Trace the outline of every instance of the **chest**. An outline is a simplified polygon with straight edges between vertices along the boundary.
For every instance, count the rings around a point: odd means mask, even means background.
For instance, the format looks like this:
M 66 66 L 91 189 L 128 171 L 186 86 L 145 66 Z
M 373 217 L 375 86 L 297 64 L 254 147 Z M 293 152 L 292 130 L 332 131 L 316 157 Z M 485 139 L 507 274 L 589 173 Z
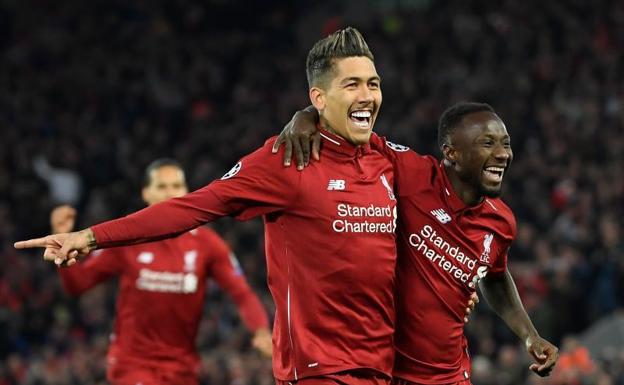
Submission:
M 477 212 L 453 212 L 439 195 L 431 191 L 424 192 L 401 197 L 399 208 L 401 238 L 403 243 L 402 248 L 412 258 L 416 258 L 420 265 L 431 274 L 440 275 L 453 282 L 474 290 L 478 281 L 494 269 L 499 270 L 505 263 L 504 259 L 507 243 L 493 224 Z
M 328 159 L 324 164 L 318 164 L 303 176 L 300 194 L 298 201 L 301 205 L 302 211 L 316 213 L 323 217 L 332 218 L 367 217 L 373 221 L 379 218 L 391 219 L 396 203 L 393 187 L 393 173 L 391 165 L 383 159 L 370 159 L 365 157 L 359 160 L 348 159 L 342 162 Z
M 123 279 L 129 285 L 141 291 L 179 293 L 195 293 L 200 289 L 201 283 L 206 279 L 208 262 L 206 253 L 201 250 L 196 242 L 176 238 L 169 240 L 139 245 L 127 249 L 125 254 L 126 266 Z

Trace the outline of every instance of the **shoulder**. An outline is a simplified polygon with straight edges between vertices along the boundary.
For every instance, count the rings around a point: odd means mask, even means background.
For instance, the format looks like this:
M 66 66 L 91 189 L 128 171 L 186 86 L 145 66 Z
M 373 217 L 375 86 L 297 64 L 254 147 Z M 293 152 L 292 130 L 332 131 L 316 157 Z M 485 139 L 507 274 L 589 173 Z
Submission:
M 392 142 L 385 137 L 372 133 L 370 139 L 370 144 L 372 148 L 387 156 L 391 158 L 395 157 L 402 153 L 413 151 L 408 147 L 403 145 Z
M 416 167 L 429 167 L 436 164 L 438 162 L 432 156 L 425 156 L 420 154 L 406 146 L 398 143 L 393 142 L 384 137 L 379 136 L 375 134 L 371 134 L 371 147 L 375 149 L 381 153 L 394 163 L 398 165 Z
M 485 198 L 483 213 L 500 234 L 505 238 L 511 241 L 516 237 L 517 225 L 515 217 L 512 210 L 504 201 L 499 198 Z
M 285 178 L 297 177 L 298 173 L 295 167 L 283 167 L 284 146 L 280 146 L 278 153 L 272 153 L 272 148 L 277 138 L 275 136 L 268 139 L 263 146 L 244 156 L 227 172 L 219 179 L 222 180 L 234 179 L 235 177 L 243 175 L 248 176 L 264 176 L 271 175 L 272 177 Z

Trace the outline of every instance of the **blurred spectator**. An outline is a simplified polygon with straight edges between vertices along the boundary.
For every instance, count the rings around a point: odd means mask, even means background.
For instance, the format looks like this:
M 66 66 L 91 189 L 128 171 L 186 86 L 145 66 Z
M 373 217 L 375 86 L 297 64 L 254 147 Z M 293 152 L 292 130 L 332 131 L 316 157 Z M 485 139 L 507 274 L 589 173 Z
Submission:
M 82 183 L 80 177 L 76 172 L 72 170 L 52 167 L 45 157 L 37 156 L 33 162 L 33 168 L 38 177 L 42 179 L 48 183 L 49 191 L 51 202 L 57 204 L 64 203 L 72 205 L 77 205 L 80 199 Z

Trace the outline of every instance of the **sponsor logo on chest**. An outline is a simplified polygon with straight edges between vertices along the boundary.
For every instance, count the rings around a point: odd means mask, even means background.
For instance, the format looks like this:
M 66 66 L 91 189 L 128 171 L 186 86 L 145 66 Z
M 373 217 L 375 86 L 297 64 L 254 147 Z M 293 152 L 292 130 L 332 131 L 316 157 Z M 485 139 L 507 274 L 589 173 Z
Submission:
M 386 176 L 382 174 L 379 179 L 379 184 L 366 187 L 373 189 L 379 189 L 381 186 L 385 192 L 382 199 L 389 203 L 381 204 L 372 203 L 364 205 L 354 204 L 341 202 L 336 204 L 335 218 L 332 222 L 332 230 L 337 233 L 394 233 L 396 228 L 397 213 L 395 197 L 391 186 Z M 363 193 L 370 196 L 370 192 L 366 191 Z M 330 180 L 330 187 L 332 182 L 337 180 Z M 375 194 L 379 194 L 379 190 L 376 190 Z
M 490 252 L 494 236 L 492 233 L 488 233 L 483 236 L 483 251 L 478 259 L 477 253 L 469 251 L 461 245 L 454 242 L 452 237 L 447 233 L 441 230 L 436 230 L 433 225 L 425 224 L 416 232 L 409 235 L 409 242 L 416 254 L 421 255 L 430 261 L 433 266 L 447 274 L 457 281 L 467 285 L 469 288 L 474 289 L 480 280 L 488 274 L 489 266 L 481 264 L 490 263 Z
M 183 272 L 160 271 L 143 267 L 139 269 L 138 276 L 136 280 L 136 288 L 143 291 L 187 294 L 197 292 L 198 284 L 198 278 L 195 273 L 198 254 L 196 250 L 189 250 L 184 253 L 183 258 L 184 263 Z M 137 261 L 141 264 L 151 264 L 154 260 L 154 253 L 143 251 L 137 257 Z

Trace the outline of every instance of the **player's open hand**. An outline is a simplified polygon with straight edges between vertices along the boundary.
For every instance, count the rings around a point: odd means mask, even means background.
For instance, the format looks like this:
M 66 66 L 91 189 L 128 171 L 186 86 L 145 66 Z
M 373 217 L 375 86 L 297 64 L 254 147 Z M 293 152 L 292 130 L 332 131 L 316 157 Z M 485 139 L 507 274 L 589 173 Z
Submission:
M 53 234 L 63 233 L 67 233 L 71 232 L 74 228 L 76 216 L 76 210 L 72 207 L 68 205 L 62 205 L 57 207 L 51 212 L 50 219 L 50 223 L 52 230 Z
M 95 239 L 91 229 L 87 229 L 76 232 L 55 234 L 44 237 L 16 242 L 13 246 L 18 249 L 35 248 L 44 248 L 44 260 L 49 261 L 53 261 L 57 266 L 66 265 L 71 265 L 75 263 L 78 257 L 86 255 L 95 248 Z
M 253 347 L 257 349 L 263 356 L 268 357 L 272 357 L 272 338 L 271 333 L 268 329 L 262 328 L 256 331 L 252 340 Z
M 532 336 L 527 338 L 526 343 L 526 347 L 529 354 L 536 362 L 530 365 L 529 369 L 542 377 L 549 376 L 554 368 L 559 357 L 558 348 L 549 342 L 539 336 Z
M 479 298 L 477 293 L 473 292 L 468 302 L 467 307 L 465 310 L 464 323 L 466 323 L 469 321 L 469 317 L 472 312 L 475 308 L 476 306 L 479 302 Z
M 285 150 L 283 160 L 285 166 L 290 166 L 292 158 L 292 153 L 294 148 L 297 170 L 303 170 L 303 168 L 309 164 L 310 154 L 316 160 L 320 160 L 320 133 L 316 125 L 318 118 L 317 111 L 309 107 L 307 109 L 296 112 L 292 119 L 286 125 L 278 137 L 272 148 L 272 152 L 276 153 L 281 145 L 285 143 Z

